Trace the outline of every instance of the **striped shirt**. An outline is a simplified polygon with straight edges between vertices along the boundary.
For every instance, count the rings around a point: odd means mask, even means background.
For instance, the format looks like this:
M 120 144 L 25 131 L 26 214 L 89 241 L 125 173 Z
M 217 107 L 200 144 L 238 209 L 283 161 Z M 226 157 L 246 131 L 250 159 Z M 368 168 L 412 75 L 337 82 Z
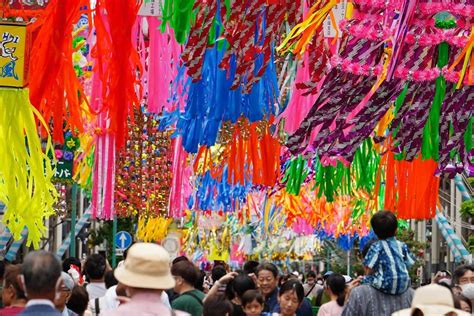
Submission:
M 379 240 L 372 245 L 369 250 L 364 259 L 364 265 L 373 270 L 371 274 L 365 277 L 364 282 L 385 293 L 395 295 L 405 292 L 411 286 L 410 277 L 407 269 L 414 264 L 414 259 L 405 243 L 398 241 L 395 237 L 391 237 L 384 240 Z

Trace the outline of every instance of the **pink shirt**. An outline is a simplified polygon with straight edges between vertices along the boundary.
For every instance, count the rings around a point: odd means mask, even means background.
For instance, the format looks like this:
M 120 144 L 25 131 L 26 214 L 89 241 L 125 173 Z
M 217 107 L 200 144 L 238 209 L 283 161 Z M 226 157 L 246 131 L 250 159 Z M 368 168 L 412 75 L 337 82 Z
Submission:
M 323 304 L 320 308 L 317 315 L 320 316 L 341 316 L 343 311 L 343 307 L 338 305 L 336 301 L 330 301 L 330 302 Z
M 121 305 L 116 309 L 106 311 L 100 315 L 103 316 L 111 316 L 113 315 L 118 316 L 145 315 L 167 316 L 171 316 L 171 310 L 165 305 L 161 302 L 161 298 L 160 294 L 154 293 L 144 292 L 135 294 L 129 302 Z M 188 316 L 189 314 L 179 311 L 175 311 L 175 316 Z

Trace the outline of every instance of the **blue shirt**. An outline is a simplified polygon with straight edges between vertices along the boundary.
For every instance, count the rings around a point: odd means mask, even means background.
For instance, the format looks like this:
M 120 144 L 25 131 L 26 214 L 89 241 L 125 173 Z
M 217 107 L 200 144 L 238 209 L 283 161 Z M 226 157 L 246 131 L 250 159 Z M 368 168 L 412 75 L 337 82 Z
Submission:
M 372 274 L 365 277 L 364 282 L 385 293 L 395 295 L 403 293 L 410 287 L 410 277 L 407 269 L 414 264 L 414 259 L 405 243 L 398 241 L 395 237 L 391 237 L 384 240 L 377 240 L 370 248 L 364 259 L 363 264 L 372 270 Z

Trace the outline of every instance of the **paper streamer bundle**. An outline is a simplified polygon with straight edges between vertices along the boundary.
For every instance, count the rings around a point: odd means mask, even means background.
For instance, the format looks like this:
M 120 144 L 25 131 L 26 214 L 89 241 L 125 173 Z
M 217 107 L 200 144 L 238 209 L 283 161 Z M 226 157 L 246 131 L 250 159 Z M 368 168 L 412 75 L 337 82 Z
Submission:
M 436 168 L 436 162 L 429 160 L 422 160 L 420 157 L 411 162 L 395 160 L 393 153 L 386 153 L 382 163 L 385 164 L 386 172 L 385 204 L 384 209 L 390 210 L 396 213 L 398 218 L 403 219 L 430 219 L 435 216 L 438 199 L 439 177 L 434 175 Z
M 188 95 L 184 112 L 168 114 L 169 118 L 165 118 L 168 126 L 176 122 L 176 134 L 183 136 L 183 146 L 188 153 L 196 153 L 201 145 L 211 147 L 216 143 L 222 122 L 229 121 L 234 124 L 242 116 L 248 118 L 250 122 L 255 122 L 269 117 L 276 112 L 276 102 L 278 94 L 275 69 L 273 64 L 269 64 L 261 80 L 253 85 L 250 93 L 244 94 L 241 89 L 231 90 L 232 79 L 235 69 L 230 71 L 232 76 L 228 77 L 225 71 L 218 69 L 217 65 L 224 53 L 224 49 L 217 49 L 217 45 L 207 50 L 203 67 L 203 79 L 190 84 Z
M 287 144 L 292 153 L 300 153 L 306 149 L 317 150 L 320 158 L 340 157 L 350 162 L 364 139 L 371 136 L 378 123 L 391 111 L 393 119 L 384 125 L 393 136 L 393 151 L 403 159 L 412 161 L 423 151 L 425 157 L 437 157 L 439 151 L 440 172 L 445 172 L 451 175 L 470 164 L 467 157 L 472 145 L 472 141 L 464 142 L 472 133 L 469 127 L 473 109 L 472 86 L 461 86 L 470 84 L 467 67 L 459 61 L 469 59 L 472 42 L 470 38 L 472 23 L 467 17 L 473 9 L 471 4 L 461 4 L 451 6 L 435 2 L 413 2 L 396 0 L 383 4 L 377 1 L 357 1 L 353 18 L 342 22 L 340 26 L 343 32 L 342 45 L 336 55 L 332 56 L 329 63 L 332 68 L 325 78 L 317 100 L 299 127 L 290 137 Z M 432 16 L 443 9 L 459 17 L 452 28 L 439 27 Z M 448 61 L 433 63 L 433 58 L 439 49 L 437 45 L 444 42 L 454 47 Z M 435 90 L 435 82 L 442 74 L 446 81 L 446 97 L 441 94 L 442 83 L 438 82 L 439 87 Z M 314 17 L 326 14 L 329 7 L 326 5 L 314 12 Z M 400 18 L 393 22 L 394 10 L 400 11 Z M 302 48 L 309 43 L 300 36 Z M 455 129 L 454 135 L 449 134 L 450 125 Z M 399 96 L 394 108 L 391 103 Z M 459 90 L 452 90 L 454 82 Z M 441 52 L 437 58 L 446 58 Z M 387 40 L 391 41 L 389 45 L 383 45 Z M 440 146 L 449 142 L 451 146 Z M 300 25 L 295 30 L 304 26 Z
M 96 59 L 95 70 L 98 74 L 102 84 L 101 95 L 102 106 L 101 110 L 109 116 L 110 124 L 107 128 L 115 137 L 118 150 L 124 145 L 127 132 L 127 119 L 129 115 L 133 116 L 133 109 L 139 106 L 140 96 L 140 82 L 138 78 L 141 74 L 141 64 L 139 56 L 132 40 L 132 30 L 136 20 L 141 1 L 115 0 L 98 0 L 96 6 L 96 13 L 94 17 L 94 22 L 96 30 L 96 44 L 93 49 L 93 55 Z
M 32 244 L 35 249 L 39 248 L 40 241 L 46 232 L 45 219 L 54 214 L 54 207 L 58 194 L 51 180 L 54 174 L 52 166 L 52 160 L 43 152 L 41 140 L 39 139 L 35 120 L 39 120 L 42 124 L 42 128 L 48 129 L 44 121 L 29 103 L 28 90 L 0 89 L 0 142 L 3 147 L 1 151 L 0 178 L 0 200 L 6 205 L 6 211 L 3 217 L 3 222 L 17 240 L 21 238 L 21 233 L 26 225 L 28 232 L 27 246 Z M 49 138 L 46 144 L 46 151 L 53 155 L 53 148 Z
M 53 141 L 62 142 L 64 132 L 63 125 L 66 124 L 66 129 L 83 131 L 83 111 L 88 111 L 88 106 L 84 103 L 85 95 L 74 70 L 72 57 L 74 51 L 72 43 L 73 39 L 73 29 L 82 14 L 88 12 L 81 12 L 80 8 L 89 6 L 89 1 L 83 0 L 73 0 L 69 1 L 51 0 L 41 16 L 29 27 L 39 30 L 32 47 L 29 78 L 30 98 L 31 102 L 40 112 L 48 124 L 53 123 Z
M 176 89 L 177 101 L 171 98 L 172 85 L 176 85 L 180 83 L 177 79 L 180 65 L 180 61 L 179 57 L 182 51 L 182 47 L 176 42 L 172 29 L 167 29 L 162 33 L 159 28 L 159 20 L 155 17 L 147 17 L 149 28 L 149 40 L 148 79 L 148 104 L 147 108 L 148 112 L 157 114 L 161 113 L 163 109 L 170 112 L 177 108 L 181 110 L 184 105 L 182 98 L 183 91 L 182 87 Z

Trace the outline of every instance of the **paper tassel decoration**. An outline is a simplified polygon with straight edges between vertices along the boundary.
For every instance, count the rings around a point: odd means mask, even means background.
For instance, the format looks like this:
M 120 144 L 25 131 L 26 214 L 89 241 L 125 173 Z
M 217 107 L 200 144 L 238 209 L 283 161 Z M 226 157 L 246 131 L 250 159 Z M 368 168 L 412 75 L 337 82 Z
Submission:
M 101 111 L 107 114 L 111 124 L 107 128 L 115 137 L 117 149 L 124 147 L 127 131 L 128 116 L 133 116 L 133 110 L 140 105 L 141 91 L 139 77 L 142 73 L 140 59 L 132 39 L 132 32 L 137 16 L 141 1 L 117 0 L 97 0 L 94 22 L 96 29 L 96 44 L 92 51 L 96 61 L 94 67 L 99 76 L 102 85 L 101 96 Z
M 36 120 L 41 121 L 41 128 L 48 130 L 44 120 L 30 104 L 27 89 L 0 89 L 0 143 L 4 147 L 0 150 L 2 157 L 0 167 L 0 200 L 6 205 L 6 211 L 3 217 L 3 222 L 17 240 L 21 238 L 21 233 L 25 226 L 28 230 L 28 236 L 27 245 L 38 249 L 40 241 L 46 232 L 45 219 L 54 214 L 54 207 L 58 194 L 51 180 L 54 174 L 53 167 L 53 159 L 49 158 L 47 154 L 43 152 L 42 143 L 38 136 Z M 53 147 L 49 138 L 45 150 L 53 156 Z
M 62 143 L 65 128 L 72 131 L 83 131 L 83 112 L 89 110 L 87 103 L 83 103 L 85 96 L 83 89 L 76 75 L 73 64 L 73 29 L 82 13 L 87 13 L 79 9 L 88 6 L 90 1 L 82 0 L 72 0 L 68 1 L 52 0 L 48 4 L 42 15 L 29 27 L 39 30 L 32 47 L 29 78 L 30 98 L 31 102 L 41 113 L 47 124 L 52 123 L 53 129 L 53 141 Z

